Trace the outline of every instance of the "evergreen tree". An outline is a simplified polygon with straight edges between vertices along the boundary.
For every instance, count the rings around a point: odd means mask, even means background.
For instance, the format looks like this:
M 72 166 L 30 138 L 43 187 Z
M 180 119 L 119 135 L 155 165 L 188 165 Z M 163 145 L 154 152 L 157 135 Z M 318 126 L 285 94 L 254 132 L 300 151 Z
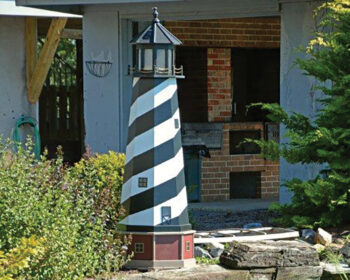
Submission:
M 269 118 L 273 121 L 281 123 L 286 126 L 286 136 L 288 143 L 280 145 L 272 141 L 261 141 L 247 140 L 256 143 L 260 146 L 264 156 L 271 159 L 285 158 L 289 163 L 300 163 L 305 164 L 316 163 L 325 167 L 316 178 L 305 181 L 295 179 L 282 183 L 294 193 L 292 203 L 287 205 L 275 205 L 271 208 L 281 213 L 282 217 L 278 221 L 285 225 L 295 225 L 301 227 L 333 226 L 350 223 L 350 0 L 333 0 L 325 3 L 316 10 L 316 14 L 322 17 L 320 22 L 322 31 L 316 33 L 316 38 L 311 41 L 306 49 L 309 58 L 305 60 L 297 59 L 297 64 L 307 75 L 315 77 L 320 85 L 316 87 L 323 92 L 323 98 L 317 101 L 322 104 L 322 108 L 313 121 L 304 115 L 296 113 L 287 113 L 278 104 L 255 104 L 251 106 L 260 106 L 264 109 L 269 111 Z

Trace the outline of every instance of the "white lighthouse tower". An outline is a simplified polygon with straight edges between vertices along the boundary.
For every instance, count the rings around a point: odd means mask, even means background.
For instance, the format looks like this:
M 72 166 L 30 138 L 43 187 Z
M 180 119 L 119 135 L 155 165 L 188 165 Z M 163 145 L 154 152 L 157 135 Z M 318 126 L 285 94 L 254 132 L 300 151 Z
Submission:
M 136 46 L 136 65 L 129 70 L 133 76 L 133 91 L 129 117 L 128 136 L 126 152 L 126 163 L 121 201 L 126 211 L 126 217 L 120 223 L 121 230 L 132 235 L 133 239 L 130 248 L 134 253 L 134 258 L 128 267 L 139 268 L 169 268 L 191 266 L 195 264 L 193 248 L 193 232 L 188 220 L 187 199 L 184 171 L 184 163 L 181 136 L 181 127 L 177 93 L 177 78 L 184 78 L 182 68 L 175 68 L 175 46 L 183 44 L 159 22 L 157 8 L 153 8 L 153 23 L 138 36 L 130 42 Z

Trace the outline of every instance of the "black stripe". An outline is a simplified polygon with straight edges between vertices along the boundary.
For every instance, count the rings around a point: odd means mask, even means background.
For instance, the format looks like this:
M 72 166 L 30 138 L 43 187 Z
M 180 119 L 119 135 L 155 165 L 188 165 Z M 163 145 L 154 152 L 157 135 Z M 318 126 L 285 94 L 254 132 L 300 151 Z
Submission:
M 132 226 L 119 224 L 118 226 L 118 230 L 122 231 L 131 232 L 181 232 L 185 231 L 192 230 L 192 228 L 191 224 L 187 224 L 175 226 L 168 226 L 170 225 L 164 226 Z
M 166 82 L 168 80 L 162 79 L 144 79 L 140 78 L 133 87 L 132 93 L 131 104 L 132 105 L 136 100 L 136 99 L 149 91 L 162 83 Z
M 120 224 L 116 227 L 120 230 L 123 231 L 133 232 L 131 231 L 140 232 L 175 232 L 191 230 L 192 228 L 191 224 L 189 224 L 188 213 L 188 211 L 187 206 L 180 215 L 181 216 L 171 219 L 169 224 L 160 225 L 154 226 L 140 226 L 128 225 Z
M 136 213 L 153 207 L 167 201 L 172 198 L 176 197 L 181 191 L 185 186 L 185 179 L 184 170 L 182 169 L 176 177 L 164 183 L 149 189 L 143 192 L 130 197 L 123 203 L 123 207 L 127 215 L 131 215 Z
M 170 159 L 174 157 L 181 148 L 182 147 L 181 138 L 181 130 L 178 131 L 174 138 L 172 138 L 166 142 L 139 155 L 133 158 L 126 164 L 125 169 L 124 178 L 124 182 L 126 182 L 133 176 L 149 169 Z
M 128 137 L 127 144 L 129 144 L 134 138 L 158 125 L 172 117 L 178 108 L 177 92 L 175 92 L 172 98 L 150 111 L 142 115 L 135 119 L 133 123 L 129 126 L 128 131 Z

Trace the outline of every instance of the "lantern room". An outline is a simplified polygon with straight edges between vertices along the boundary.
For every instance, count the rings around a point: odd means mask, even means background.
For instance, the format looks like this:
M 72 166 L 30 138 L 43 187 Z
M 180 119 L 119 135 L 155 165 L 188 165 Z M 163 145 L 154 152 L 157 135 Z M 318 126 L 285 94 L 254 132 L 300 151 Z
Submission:
M 175 63 L 175 47 L 183 43 L 172 34 L 160 23 L 157 8 L 153 8 L 153 20 L 151 25 L 149 26 L 130 42 L 132 44 L 136 46 L 136 62 L 134 66 L 129 68 L 129 73 L 134 76 L 151 77 L 162 77 L 166 78 L 171 77 L 175 77 L 179 78 L 183 77 L 183 67 L 176 68 Z

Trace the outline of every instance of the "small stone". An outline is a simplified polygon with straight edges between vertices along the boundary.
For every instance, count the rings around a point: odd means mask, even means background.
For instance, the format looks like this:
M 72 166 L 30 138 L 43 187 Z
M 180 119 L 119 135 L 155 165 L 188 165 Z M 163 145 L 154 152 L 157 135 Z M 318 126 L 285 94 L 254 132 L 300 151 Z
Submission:
M 332 235 L 326 231 L 321 228 L 318 228 L 316 236 L 316 242 L 323 245 L 328 245 L 332 243 Z
M 214 248 L 216 249 L 211 249 L 210 251 L 210 255 L 215 258 L 219 258 L 223 252 L 225 250 L 220 248 Z
M 346 245 L 345 245 L 341 248 L 340 252 L 347 258 L 350 258 L 350 245 L 348 244 Z
M 339 238 L 335 238 L 333 242 L 336 244 L 343 245 L 345 244 L 345 240 L 342 238 L 337 237 Z
M 208 243 L 207 246 L 209 249 L 224 249 L 225 246 L 222 244 L 218 242 L 210 242 L 212 243 Z
M 200 258 L 202 257 L 210 259 L 214 259 L 213 258 L 208 251 L 199 246 L 195 246 L 195 251 L 194 249 L 195 253 L 194 251 L 195 255 L 195 257 L 200 257 Z
M 301 232 L 301 239 L 311 244 L 315 244 L 316 234 L 316 232 L 314 230 L 310 229 L 303 229 Z
M 312 246 L 312 247 L 316 249 L 318 253 L 322 252 L 325 248 L 325 246 L 321 244 L 316 244 Z

